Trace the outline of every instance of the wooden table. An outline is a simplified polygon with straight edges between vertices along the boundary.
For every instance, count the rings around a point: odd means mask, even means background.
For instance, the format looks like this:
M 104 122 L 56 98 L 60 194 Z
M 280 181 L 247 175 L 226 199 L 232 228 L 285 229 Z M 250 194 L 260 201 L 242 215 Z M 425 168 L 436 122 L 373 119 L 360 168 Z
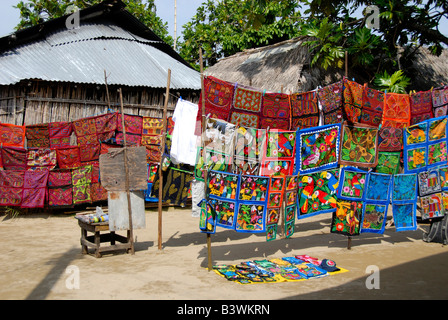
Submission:
M 132 245 L 130 238 L 130 233 L 128 229 L 126 237 L 115 233 L 115 231 L 109 231 L 109 226 L 108 222 L 104 222 L 88 224 L 78 219 L 78 223 L 81 229 L 81 237 L 80 241 L 82 248 L 82 254 L 89 254 L 89 247 L 93 247 L 95 250 L 95 257 L 99 258 L 102 256 L 102 252 L 105 252 L 119 250 L 125 249 L 127 253 L 131 249 Z M 110 242 L 110 246 L 102 246 L 100 245 L 105 242 Z M 90 232 L 95 235 L 88 236 L 87 233 Z M 116 245 L 116 241 L 121 242 Z M 109 232 L 105 233 L 101 234 L 101 232 Z

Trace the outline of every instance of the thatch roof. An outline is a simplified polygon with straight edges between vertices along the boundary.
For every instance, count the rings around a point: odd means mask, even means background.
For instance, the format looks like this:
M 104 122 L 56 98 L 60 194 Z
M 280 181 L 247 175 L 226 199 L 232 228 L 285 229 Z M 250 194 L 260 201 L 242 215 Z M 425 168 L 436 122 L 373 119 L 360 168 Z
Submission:
M 217 63 L 206 70 L 206 75 L 210 75 L 230 82 L 234 82 L 268 91 L 301 92 L 312 90 L 319 86 L 324 86 L 342 79 L 345 73 L 345 69 L 324 69 L 317 67 L 310 68 L 311 56 L 307 47 L 302 45 L 306 37 L 299 37 L 272 45 L 248 50 L 223 58 Z M 412 90 L 428 90 L 432 87 L 438 87 L 443 83 L 448 84 L 448 51 L 444 50 L 441 56 L 437 57 L 430 54 L 427 49 L 421 48 L 414 63 L 414 72 Z M 368 81 L 367 77 L 356 73 L 349 69 L 347 77 L 363 84 Z

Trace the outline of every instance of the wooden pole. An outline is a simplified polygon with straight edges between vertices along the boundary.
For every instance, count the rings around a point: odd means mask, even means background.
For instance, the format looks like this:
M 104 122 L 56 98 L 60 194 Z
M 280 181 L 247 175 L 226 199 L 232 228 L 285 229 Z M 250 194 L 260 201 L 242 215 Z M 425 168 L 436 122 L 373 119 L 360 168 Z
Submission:
M 131 254 L 135 254 L 134 246 L 133 231 L 132 210 L 130 194 L 129 181 L 129 171 L 127 159 L 127 148 L 126 133 L 124 117 L 123 100 L 121 87 L 119 90 L 121 110 L 122 125 L 123 137 L 124 155 L 125 179 L 125 187 L 127 195 L 128 208 L 129 220 L 129 226 L 128 235 L 130 242 L 131 246 L 130 250 Z
M 348 78 L 348 53 L 349 52 L 345 51 L 345 77 Z M 347 243 L 347 249 L 350 250 L 351 250 L 351 243 L 352 239 L 351 236 L 348 236 Z
M 204 138 L 204 134 L 206 129 L 205 96 L 204 82 L 203 65 L 202 49 L 200 47 L 199 52 L 200 64 L 201 84 L 202 106 L 201 105 L 202 115 L 202 127 L 201 142 L 203 149 L 203 154 L 204 164 L 203 168 L 205 185 L 204 186 L 205 190 L 204 193 L 206 196 L 207 189 L 207 185 L 208 173 L 206 159 L 206 154 Z M 206 233 L 207 239 L 208 271 L 212 271 L 212 263 L 211 240 L 211 235 L 208 233 Z
M 161 250 L 162 248 L 162 200 L 163 194 L 162 196 L 163 186 L 163 170 L 162 172 L 163 153 L 165 148 L 165 144 L 167 128 L 167 107 L 168 103 L 170 86 L 171 74 L 171 69 L 168 69 L 167 84 L 165 96 L 164 108 L 163 115 L 163 124 L 162 137 L 161 150 L 162 158 L 159 167 L 159 182 L 158 217 L 158 249 Z
M 108 107 L 109 109 L 111 108 L 110 99 L 108 87 L 107 81 L 107 77 L 106 70 L 104 70 L 105 83 L 106 91 L 106 95 Z M 120 90 L 121 92 L 121 89 Z M 122 105 L 122 102 L 121 103 Z

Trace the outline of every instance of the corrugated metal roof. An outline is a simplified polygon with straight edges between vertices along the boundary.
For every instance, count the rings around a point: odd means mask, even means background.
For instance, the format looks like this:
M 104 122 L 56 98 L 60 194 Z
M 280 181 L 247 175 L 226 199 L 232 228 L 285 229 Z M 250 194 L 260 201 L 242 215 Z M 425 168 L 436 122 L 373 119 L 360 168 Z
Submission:
M 5 85 L 13 84 L 28 79 L 97 84 L 104 84 L 104 70 L 106 70 L 108 84 L 113 85 L 140 86 L 160 88 L 166 88 L 168 69 L 171 69 L 171 89 L 189 89 L 200 90 L 201 86 L 199 73 L 153 46 L 159 41 L 151 41 L 132 34 L 120 27 L 106 22 L 98 23 L 82 24 L 80 28 L 69 30 L 64 28 L 47 35 L 46 40 L 33 42 L 15 48 L 0 54 L 0 84 Z

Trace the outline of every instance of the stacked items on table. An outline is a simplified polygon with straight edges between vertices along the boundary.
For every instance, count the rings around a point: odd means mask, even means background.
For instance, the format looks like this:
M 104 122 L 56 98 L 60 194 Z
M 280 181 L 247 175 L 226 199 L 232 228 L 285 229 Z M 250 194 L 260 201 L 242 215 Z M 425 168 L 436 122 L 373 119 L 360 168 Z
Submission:
M 317 258 L 306 255 L 297 255 L 293 256 L 280 258 L 253 260 L 245 261 L 235 265 L 217 265 L 213 266 L 214 271 L 219 275 L 231 281 L 241 284 L 266 283 L 275 283 L 282 282 L 301 281 L 318 278 L 349 271 L 336 266 L 335 262 L 329 259 L 318 260 Z

